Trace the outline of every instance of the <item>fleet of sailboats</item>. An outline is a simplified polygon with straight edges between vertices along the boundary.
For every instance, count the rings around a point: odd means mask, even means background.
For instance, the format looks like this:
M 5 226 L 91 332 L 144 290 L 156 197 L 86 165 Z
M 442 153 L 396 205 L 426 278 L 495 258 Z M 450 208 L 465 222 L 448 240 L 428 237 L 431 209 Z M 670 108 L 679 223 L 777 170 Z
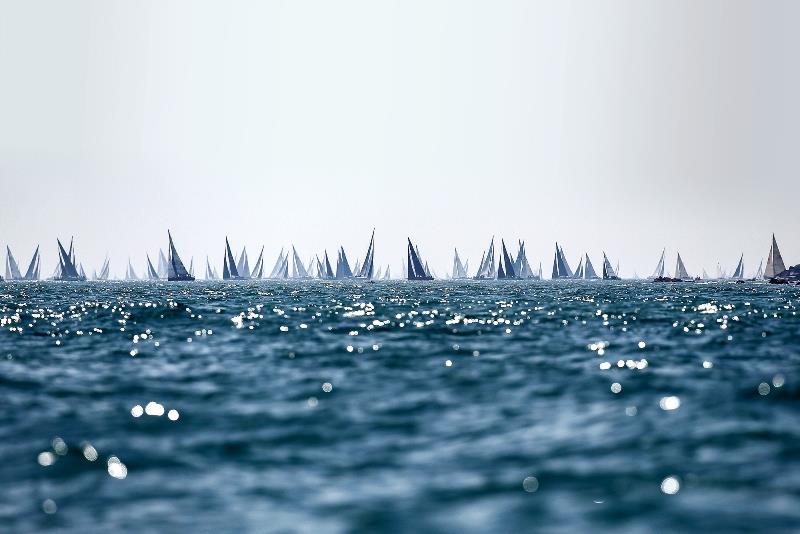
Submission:
M 373 229 L 362 261 L 356 260 L 353 269 L 343 246 L 338 248 L 334 267 L 327 250 L 313 256 L 305 264 L 293 244 L 288 253 L 282 248 L 271 271 L 267 275 L 263 245 L 252 268 L 246 247 L 242 247 L 237 260 L 226 236 L 221 277 L 207 255 L 202 275 L 207 280 L 311 279 L 330 280 L 391 280 L 391 266 L 376 264 L 375 230 Z M 515 255 L 502 238 L 497 249 L 494 235 L 482 255 L 476 271 L 470 275 L 468 262 L 454 247 L 452 270 L 444 275 L 447 280 L 542 280 L 542 262 L 535 272 L 531 266 L 524 241 L 518 239 Z M 746 278 L 744 256 L 742 252 L 730 277 L 718 262 L 714 278 L 703 267 L 701 276 L 693 277 L 688 270 L 680 253 L 676 253 L 674 271 L 668 275 L 666 264 L 666 247 L 662 250 L 650 280 L 672 282 L 729 280 L 742 283 L 746 280 L 794 281 L 800 267 L 787 268 L 773 233 L 767 257 L 760 262 L 751 278 Z M 167 250 L 159 249 L 155 265 L 147 253 L 143 276 L 138 276 L 130 257 L 125 264 L 123 280 L 195 281 L 193 257 L 187 270 L 179 255 L 169 230 Z M 604 250 L 602 254 L 602 268 L 597 272 L 588 253 L 581 254 L 575 271 L 571 269 L 562 246 L 556 242 L 551 278 L 578 280 L 620 280 L 619 263 L 614 268 Z M 87 279 L 83 264 L 76 259 L 74 240 L 70 239 L 68 248 L 57 238 L 58 261 L 50 280 L 82 281 Z M 4 279 L 12 281 L 33 281 L 41 279 L 41 258 L 39 245 L 35 250 L 24 273 L 10 247 L 6 245 Z M 402 261 L 402 278 L 409 280 L 431 280 L 438 277 L 409 238 L 406 255 Z M 99 270 L 94 270 L 92 280 L 103 281 L 112 279 L 110 256 L 106 255 Z

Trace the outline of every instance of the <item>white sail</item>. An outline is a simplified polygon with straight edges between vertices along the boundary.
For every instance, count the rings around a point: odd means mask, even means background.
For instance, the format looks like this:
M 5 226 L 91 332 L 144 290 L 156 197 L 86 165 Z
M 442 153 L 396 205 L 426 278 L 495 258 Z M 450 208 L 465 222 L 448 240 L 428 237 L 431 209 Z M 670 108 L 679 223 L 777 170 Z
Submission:
M 273 268 L 270 273 L 269 278 L 279 278 L 283 267 L 284 261 L 284 249 L 282 248 L 276 261 Z
M 677 255 L 675 274 L 674 278 L 679 279 L 685 280 L 691 278 L 688 273 L 686 269 L 682 259 L 679 253 Z
M 762 259 L 759 264 L 758 268 L 754 276 L 754 279 L 760 279 L 764 278 L 763 259 Z
M 243 247 L 242 251 L 236 265 L 236 269 L 238 273 L 239 277 L 249 279 L 250 277 L 249 259 L 247 254 L 246 247 Z
M 763 274 L 763 278 L 768 279 L 772 278 L 786 270 L 785 265 L 778 247 L 775 236 L 773 233 L 772 242 L 767 259 L 767 264 Z
M 293 254 L 292 275 L 293 278 L 309 278 L 309 275 L 293 244 L 292 247 Z
M 606 280 L 619 278 L 616 272 L 612 267 L 605 252 L 603 252 L 603 261 L 602 278 Z
M 23 277 L 19 269 L 18 264 L 11 251 L 7 245 L 6 270 L 6 279 L 11 280 L 21 280 Z
M 158 270 L 157 270 L 159 278 L 168 278 L 168 266 L 166 258 L 163 252 L 163 250 L 159 249 Z
M 349 262 L 348 262 L 344 248 L 340 247 L 338 254 L 336 270 L 335 277 L 337 279 L 344 279 L 353 277 L 353 272 L 350 268 Z
M 373 230 L 364 261 L 360 268 L 356 268 L 356 278 L 372 279 L 374 272 L 374 236 L 375 230 Z
M 586 253 L 584 257 L 584 266 L 583 279 L 598 279 L 599 277 L 596 272 L 587 253 Z
M 660 258 L 653 274 L 650 278 L 652 279 L 664 277 L 665 271 L 665 249 L 663 249 Z

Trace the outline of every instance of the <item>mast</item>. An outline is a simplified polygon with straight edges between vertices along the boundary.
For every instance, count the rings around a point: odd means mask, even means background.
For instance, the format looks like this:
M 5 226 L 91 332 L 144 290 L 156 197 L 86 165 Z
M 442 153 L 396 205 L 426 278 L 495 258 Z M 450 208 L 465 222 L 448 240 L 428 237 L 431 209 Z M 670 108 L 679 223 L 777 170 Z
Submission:
M 24 280 L 38 280 L 38 273 L 37 273 L 39 262 L 39 244 L 37 246 L 31 260 L 24 276 Z
M 194 281 L 194 277 L 188 272 L 180 258 L 171 235 L 171 232 L 168 230 L 169 247 L 168 252 L 169 257 L 168 264 L 168 281 Z
M 735 270 L 732 276 L 732 279 L 743 279 L 744 277 L 743 258 L 743 252 L 742 254 Z
M 786 270 L 784 262 L 778 247 L 774 233 L 772 236 L 772 242 L 767 260 L 767 264 L 763 274 L 764 279 L 769 279 L 774 277 Z
M 665 248 L 664 248 L 661 255 L 658 263 L 653 274 L 650 278 L 654 279 L 663 277 L 665 272 Z
M 223 273 L 223 279 L 239 279 L 240 277 L 236 264 L 227 236 L 226 235 L 225 242 L 225 249 Z
M 682 259 L 679 252 L 677 255 L 675 274 L 674 278 L 679 279 L 689 279 L 690 277 L 686 269 Z
M 599 278 L 595 270 L 587 253 L 585 253 L 584 274 L 584 279 L 597 279 Z

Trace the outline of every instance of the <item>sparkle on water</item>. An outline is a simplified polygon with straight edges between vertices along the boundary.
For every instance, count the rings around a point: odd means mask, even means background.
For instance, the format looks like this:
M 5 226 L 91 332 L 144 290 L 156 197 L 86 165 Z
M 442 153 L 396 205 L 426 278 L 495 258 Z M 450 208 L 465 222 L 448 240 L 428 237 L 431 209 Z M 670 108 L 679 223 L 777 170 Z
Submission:
M 0 381 L 3 391 L 0 492 L 7 496 L 0 519 L 8 531 L 42 531 L 47 520 L 74 531 L 141 529 L 149 531 L 297 529 L 336 531 L 525 531 L 535 524 L 543 530 L 583 531 L 589 528 L 653 531 L 713 521 L 719 531 L 737 531 L 742 517 L 786 531 L 800 523 L 800 510 L 786 505 L 798 492 L 800 426 L 795 425 L 800 338 L 797 287 L 762 284 L 684 284 L 551 282 L 363 283 L 0 283 Z

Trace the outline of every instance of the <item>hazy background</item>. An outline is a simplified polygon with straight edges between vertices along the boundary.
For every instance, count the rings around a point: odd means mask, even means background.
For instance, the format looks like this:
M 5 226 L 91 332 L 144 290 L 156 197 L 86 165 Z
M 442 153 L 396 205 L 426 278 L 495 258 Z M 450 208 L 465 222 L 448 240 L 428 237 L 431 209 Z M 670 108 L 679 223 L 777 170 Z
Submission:
M 527 240 L 529 258 L 550 272 L 555 239 L 562 243 L 572 266 L 585 250 L 599 269 L 602 249 L 621 264 L 623 275 L 649 275 L 665 246 L 671 270 L 677 248 L 693 274 L 722 262 L 730 272 L 743 251 L 748 275 L 767 252 L 771 232 L 776 232 L 787 264 L 800 262 L 797 221 L 800 161 L 800 1 L 531 1 L 266 1 L 0 1 L 0 237 L 26 265 L 36 243 L 43 244 L 43 276 L 51 273 L 56 261 L 55 238 L 75 235 L 78 255 L 90 272 L 109 252 L 114 273 L 121 276 L 128 254 L 142 275 L 144 254 L 166 246 L 166 228 L 171 228 L 185 261 L 210 254 L 219 267 L 226 233 L 236 249 L 248 244 L 252 261 L 263 243 L 270 269 L 281 246 L 296 243 L 302 257 L 343 244 L 351 257 L 363 256 L 372 226 L 377 228 L 376 260 L 398 269 L 408 234 L 439 274 L 450 268 L 454 245 L 474 268 L 492 235 Z

